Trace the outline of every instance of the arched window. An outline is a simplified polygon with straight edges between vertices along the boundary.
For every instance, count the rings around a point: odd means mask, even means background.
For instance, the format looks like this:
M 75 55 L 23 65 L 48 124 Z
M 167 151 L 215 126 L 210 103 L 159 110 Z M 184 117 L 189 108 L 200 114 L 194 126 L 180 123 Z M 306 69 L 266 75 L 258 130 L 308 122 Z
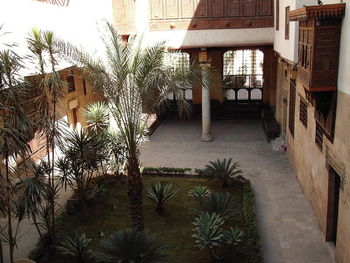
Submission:
M 262 51 L 254 49 L 256 50 L 231 50 L 224 53 L 224 58 L 223 73 L 224 77 L 230 75 L 242 75 L 263 74 L 263 64 L 264 56 Z
M 223 58 L 223 86 L 226 91 L 226 98 L 229 100 L 261 100 L 262 96 L 263 80 L 263 71 L 264 53 L 257 49 L 242 49 L 240 50 L 230 50 L 224 53 Z M 242 91 L 241 89 L 245 89 L 247 91 Z M 232 92 L 235 92 L 234 97 Z M 254 89 L 258 89 L 254 91 Z

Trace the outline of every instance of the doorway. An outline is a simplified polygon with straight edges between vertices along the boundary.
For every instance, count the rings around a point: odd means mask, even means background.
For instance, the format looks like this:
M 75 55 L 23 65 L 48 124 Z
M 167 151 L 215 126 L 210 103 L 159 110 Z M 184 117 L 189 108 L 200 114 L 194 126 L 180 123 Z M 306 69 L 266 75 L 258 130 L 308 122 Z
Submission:
M 338 221 L 339 205 L 339 200 L 341 183 L 341 179 L 338 173 L 331 167 L 329 169 L 328 196 L 328 204 L 327 219 L 327 223 L 326 240 L 333 242 L 335 246 L 336 245 L 337 237 Z

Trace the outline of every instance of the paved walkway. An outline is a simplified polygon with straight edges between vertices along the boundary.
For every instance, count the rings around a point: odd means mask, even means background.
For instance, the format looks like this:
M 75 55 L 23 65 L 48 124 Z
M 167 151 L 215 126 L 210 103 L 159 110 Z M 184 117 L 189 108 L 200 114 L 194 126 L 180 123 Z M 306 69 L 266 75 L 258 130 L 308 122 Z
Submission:
M 212 132 L 215 142 L 207 143 L 200 142 L 201 122 L 191 121 L 164 121 L 152 136 L 150 141 L 143 146 L 142 153 L 142 166 L 155 167 L 162 166 L 199 168 L 203 167 L 208 161 L 213 160 L 233 157 L 234 161 L 239 161 L 246 175 L 252 182 L 256 195 L 258 220 L 263 252 L 266 263 L 334 263 L 333 256 L 330 247 L 325 243 L 310 205 L 304 196 L 298 183 L 292 172 L 286 153 L 272 150 L 271 144 L 267 144 L 264 137 L 260 122 L 252 121 L 220 121 L 212 123 Z

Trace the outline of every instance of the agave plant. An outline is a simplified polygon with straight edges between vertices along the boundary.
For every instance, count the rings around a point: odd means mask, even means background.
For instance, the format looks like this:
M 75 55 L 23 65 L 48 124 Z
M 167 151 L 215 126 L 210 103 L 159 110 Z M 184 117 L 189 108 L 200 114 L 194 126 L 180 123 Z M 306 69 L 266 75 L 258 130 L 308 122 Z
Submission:
M 210 194 L 211 193 L 207 186 L 194 186 L 189 192 L 190 196 L 191 196 L 195 199 L 199 201 L 200 205 L 201 207 L 202 205 L 202 201 L 207 198 Z
M 155 203 L 156 203 L 156 210 L 161 212 L 164 208 L 164 204 L 172 198 L 180 189 L 178 189 L 172 190 L 172 183 L 171 183 L 156 181 L 157 182 L 151 185 L 147 188 L 147 197 Z
M 126 262 L 141 263 L 158 263 L 167 262 L 166 247 L 159 243 L 159 239 L 155 236 L 144 231 L 138 231 L 135 229 L 128 231 L 120 231 L 116 232 L 109 237 L 101 241 L 95 250 L 91 251 L 93 256 L 97 262 L 112 263 Z
M 230 228 L 224 232 L 224 236 L 223 237 L 225 244 L 231 247 L 237 247 L 241 245 L 243 241 L 244 236 L 244 232 L 241 229 L 237 228 L 232 228 L 232 227 Z
M 224 159 L 221 162 L 221 160 L 217 159 L 217 161 L 210 161 L 208 165 L 206 165 L 205 170 L 205 174 L 210 177 L 219 179 L 222 183 L 223 188 L 224 187 L 228 185 L 230 179 L 233 179 L 234 177 L 242 175 L 243 171 L 239 169 L 239 165 L 240 166 L 238 162 L 232 162 L 232 158 L 228 159 Z
M 86 108 L 84 112 L 85 117 L 88 125 L 87 124 L 88 129 L 98 134 L 101 132 L 106 130 L 109 126 L 109 111 L 107 105 L 103 102 L 97 102 L 95 103 L 89 104 Z
M 223 218 L 227 220 L 240 214 L 241 212 L 241 207 L 239 202 L 237 202 L 232 204 L 233 197 L 228 193 L 226 192 L 224 193 L 212 193 L 206 200 L 205 205 L 204 203 L 205 210 L 209 213 L 214 213 L 218 214 Z
M 87 253 L 87 250 L 88 246 L 92 240 L 86 237 L 85 233 L 80 234 L 79 232 L 75 231 L 74 235 L 72 237 L 67 235 L 66 235 L 65 239 L 60 245 L 56 246 L 58 253 L 62 255 L 66 255 L 74 257 L 77 259 L 77 263 L 82 263 L 84 262 L 84 258 Z
M 224 235 L 222 228 L 223 224 L 224 224 L 225 220 L 219 215 L 215 213 L 210 214 L 208 213 L 203 213 L 198 216 L 200 217 L 195 218 L 193 224 L 195 227 L 195 234 L 191 235 L 197 240 L 195 242 L 199 248 L 204 249 L 208 249 L 210 255 L 213 261 L 220 258 L 216 255 L 215 248 L 220 247 L 222 242 L 222 239 Z

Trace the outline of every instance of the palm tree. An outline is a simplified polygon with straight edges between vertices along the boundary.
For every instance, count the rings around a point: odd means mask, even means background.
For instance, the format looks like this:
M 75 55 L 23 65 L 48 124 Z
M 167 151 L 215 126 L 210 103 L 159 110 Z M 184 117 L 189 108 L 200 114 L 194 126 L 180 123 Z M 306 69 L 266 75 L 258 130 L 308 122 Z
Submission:
M 5 196 L 4 200 L 5 208 L 8 220 L 7 231 L 7 235 L 10 252 L 10 262 L 13 263 L 13 253 L 15 245 L 15 238 L 11 219 L 14 214 L 13 202 L 12 198 L 14 193 L 11 176 L 10 158 L 29 150 L 27 143 L 28 138 L 28 134 L 30 134 L 31 128 L 29 121 L 26 117 L 21 104 L 26 93 L 26 83 L 18 79 L 18 72 L 22 67 L 22 60 L 17 54 L 9 50 L 0 51 L 0 158 L 1 162 L 0 167 L 0 177 L 2 177 L 2 181 L 5 185 Z
M 112 263 L 124 262 L 145 263 L 158 263 L 167 262 L 166 257 L 166 247 L 160 243 L 157 237 L 144 231 L 138 231 L 135 229 L 128 231 L 117 231 L 108 238 L 101 241 L 95 250 L 91 251 L 93 256 L 97 262 Z
M 47 162 L 50 167 L 49 181 L 48 185 L 51 189 L 51 193 L 55 192 L 58 186 L 55 182 L 55 148 L 56 142 L 60 140 L 60 130 L 59 122 L 60 118 L 59 111 L 59 103 L 63 96 L 63 88 L 66 83 L 62 81 L 56 67 L 58 63 L 57 53 L 54 47 L 54 45 L 56 38 L 53 32 L 47 31 L 43 32 L 34 28 L 27 40 L 29 50 L 31 51 L 33 60 L 37 65 L 39 73 L 37 80 L 33 84 L 32 88 L 39 89 L 40 93 L 36 100 L 37 107 L 36 112 L 40 117 L 37 119 L 36 128 L 42 133 L 38 136 L 45 137 L 46 145 Z M 56 201 L 52 199 L 50 204 L 51 216 L 50 215 L 52 237 L 49 238 L 54 241 L 56 229 L 55 218 L 56 209 L 55 205 Z M 46 67 L 48 67 L 49 73 L 48 75 Z
M 97 135 L 87 130 L 79 130 L 75 131 L 68 131 L 65 138 L 66 142 L 61 144 L 60 148 L 64 156 L 57 161 L 56 164 L 57 169 L 61 172 L 61 176 L 60 181 L 62 186 L 69 185 L 78 196 L 84 215 L 87 211 L 87 202 L 94 187 L 94 178 L 99 167 L 100 162 L 103 158 L 98 150 L 100 143 Z
M 224 187 L 228 186 L 230 179 L 232 179 L 239 176 L 243 173 L 239 168 L 239 163 L 237 162 L 232 163 L 232 158 L 228 159 L 225 159 L 221 160 L 217 159 L 216 161 L 210 161 L 208 165 L 206 165 L 205 170 L 205 174 L 210 177 L 219 179 L 222 183 L 222 187 Z
M 126 146 L 127 160 L 128 186 L 132 226 L 138 229 L 143 229 L 144 225 L 143 214 L 142 195 L 143 187 L 140 170 L 140 144 L 143 140 L 147 130 L 147 115 L 143 115 L 143 108 L 153 112 L 165 108 L 168 93 L 172 92 L 177 99 L 179 114 L 183 116 L 188 116 L 190 112 L 190 105 L 183 96 L 183 89 L 201 85 L 201 69 L 195 62 L 191 62 L 189 66 L 176 66 L 172 64 L 167 64 L 165 58 L 168 53 L 162 43 L 147 47 L 143 47 L 142 38 L 135 36 L 130 38 L 126 43 L 111 24 L 107 24 L 108 37 L 104 38 L 106 59 L 94 59 L 87 53 L 69 44 L 60 42 L 56 44 L 62 52 L 75 61 L 78 65 L 83 67 L 83 72 L 86 78 L 105 98 L 111 115 L 120 131 L 121 136 Z
M 57 250 L 58 250 L 59 254 L 64 255 L 72 256 L 76 258 L 77 259 L 77 263 L 83 263 L 84 261 L 84 257 L 87 253 L 87 249 L 89 245 L 92 240 L 86 237 L 85 233 L 80 234 L 79 232 L 75 231 L 74 235 L 72 237 L 67 235 L 65 239 L 60 245 L 56 246 Z

